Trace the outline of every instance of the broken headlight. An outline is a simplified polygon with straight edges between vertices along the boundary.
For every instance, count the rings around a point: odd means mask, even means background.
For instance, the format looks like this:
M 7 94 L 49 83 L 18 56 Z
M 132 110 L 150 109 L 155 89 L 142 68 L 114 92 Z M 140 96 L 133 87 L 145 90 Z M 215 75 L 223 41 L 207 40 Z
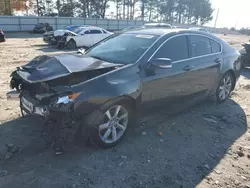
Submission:
M 71 94 L 61 97 L 59 97 L 56 103 L 57 104 L 66 104 L 73 101 L 79 96 L 80 96 L 81 92 L 76 93 Z

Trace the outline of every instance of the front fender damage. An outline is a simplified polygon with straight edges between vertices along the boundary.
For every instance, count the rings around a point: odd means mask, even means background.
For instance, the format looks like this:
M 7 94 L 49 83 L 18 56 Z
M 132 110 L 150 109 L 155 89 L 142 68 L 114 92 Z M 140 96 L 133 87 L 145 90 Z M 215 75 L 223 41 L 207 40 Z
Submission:
M 114 70 L 120 67 L 120 65 L 112 65 L 109 63 L 103 63 L 92 58 L 89 59 L 93 61 L 93 66 L 89 65 L 87 68 L 83 67 L 81 72 L 73 72 L 73 68 L 69 67 L 69 73 L 64 75 L 63 77 L 53 76 L 50 80 L 48 77 L 41 79 L 37 75 L 33 76 L 35 72 L 35 69 L 39 62 L 35 62 L 18 69 L 11 74 L 11 79 L 10 86 L 12 90 L 7 93 L 7 100 L 20 100 L 20 105 L 21 109 L 32 109 L 28 113 L 42 116 L 45 120 L 44 126 L 53 142 L 56 148 L 61 148 L 66 143 L 71 143 L 77 140 L 74 138 L 79 138 L 78 133 L 86 133 L 90 131 L 78 131 L 87 126 L 81 126 L 85 120 L 84 121 L 83 115 L 77 116 L 75 114 L 78 109 L 74 108 L 77 102 L 84 102 L 84 98 L 80 97 L 78 100 L 60 103 L 58 103 L 59 99 L 75 93 L 85 93 L 85 89 L 73 87 L 76 85 L 82 83 L 106 73 Z M 28 101 L 28 105 L 24 105 L 22 99 Z M 83 136 L 87 139 L 87 135 Z M 33 81 L 28 79 L 33 78 Z

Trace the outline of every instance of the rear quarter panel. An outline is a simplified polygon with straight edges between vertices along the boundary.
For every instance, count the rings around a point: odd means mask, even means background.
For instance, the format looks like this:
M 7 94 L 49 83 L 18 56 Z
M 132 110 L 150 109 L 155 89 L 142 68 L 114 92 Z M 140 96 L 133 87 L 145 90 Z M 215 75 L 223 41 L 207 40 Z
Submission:
M 227 43 L 225 46 L 224 44 L 223 55 L 223 66 L 221 67 L 221 71 L 222 75 L 229 71 L 233 71 L 235 76 L 236 80 L 238 79 L 241 73 L 240 57 L 240 53 L 235 49 L 229 45 Z

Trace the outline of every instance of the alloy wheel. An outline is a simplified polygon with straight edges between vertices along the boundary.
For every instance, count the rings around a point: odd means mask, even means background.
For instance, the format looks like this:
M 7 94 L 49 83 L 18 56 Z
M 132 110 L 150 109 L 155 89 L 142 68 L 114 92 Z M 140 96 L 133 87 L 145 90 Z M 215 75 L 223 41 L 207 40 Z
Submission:
M 99 125 L 99 135 L 102 141 L 107 144 L 111 144 L 119 140 L 123 135 L 124 134 L 128 124 L 128 111 L 124 107 L 120 105 L 117 105 L 110 108 L 105 112 L 105 116 L 104 121 L 103 123 Z
M 232 89 L 232 81 L 230 76 L 226 76 L 222 79 L 221 84 L 219 88 L 219 96 L 220 100 L 224 100 L 229 96 Z

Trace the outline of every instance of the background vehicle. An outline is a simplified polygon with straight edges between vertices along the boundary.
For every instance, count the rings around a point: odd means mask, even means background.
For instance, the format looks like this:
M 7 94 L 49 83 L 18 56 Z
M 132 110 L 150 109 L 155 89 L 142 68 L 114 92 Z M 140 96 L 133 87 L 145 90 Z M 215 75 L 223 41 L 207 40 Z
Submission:
M 121 31 L 123 32 L 131 30 L 138 29 L 142 28 L 142 26 L 130 26 L 125 28 Z
M 57 44 L 58 39 L 57 38 L 64 35 L 65 33 L 69 31 L 73 31 L 79 27 L 81 26 L 75 25 L 68 25 L 70 26 L 65 26 L 65 27 L 59 30 L 52 31 L 46 32 L 43 34 L 43 41 L 50 44 Z
M 35 26 L 33 30 L 33 33 L 45 33 L 47 31 L 53 31 L 53 27 L 48 23 L 40 23 L 36 25 Z
M 102 28 L 96 27 L 79 27 L 73 32 L 68 33 L 68 34 L 63 36 L 61 39 L 60 43 L 62 46 L 66 46 L 66 48 L 70 49 L 74 49 L 77 47 L 89 47 L 100 41 L 113 34 L 113 33 L 110 32 Z
M 250 43 L 245 43 L 241 46 L 243 46 L 243 48 L 239 50 L 239 52 L 241 55 L 241 57 L 242 67 L 249 66 L 250 64 Z
M 148 23 L 143 26 L 145 28 L 171 28 L 173 27 L 169 24 L 163 23 Z
M 0 29 L 0 42 L 5 42 L 5 35 L 2 29 Z
M 186 103 L 192 99 L 200 100 L 211 96 L 220 103 L 225 101 L 233 90 L 241 71 L 238 51 L 233 48 L 221 39 L 207 33 L 188 30 L 158 29 L 144 29 L 131 31 L 112 36 L 93 46 L 83 54 L 67 54 L 52 56 L 39 56 L 11 74 L 11 86 L 17 90 L 7 94 L 10 99 L 12 95 L 20 96 L 20 105 L 22 110 L 28 113 L 38 114 L 48 118 L 57 113 L 58 125 L 63 126 L 63 122 L 74 122 L 78 121 L 81 126 L 81 131 L 90 133 L 90 138 L 101 147 L 111 147 L 121 141 L 130 126 L 132 126 L 135 118 L 139 112 L 143 114 L 153 112 L 176 103 Z

